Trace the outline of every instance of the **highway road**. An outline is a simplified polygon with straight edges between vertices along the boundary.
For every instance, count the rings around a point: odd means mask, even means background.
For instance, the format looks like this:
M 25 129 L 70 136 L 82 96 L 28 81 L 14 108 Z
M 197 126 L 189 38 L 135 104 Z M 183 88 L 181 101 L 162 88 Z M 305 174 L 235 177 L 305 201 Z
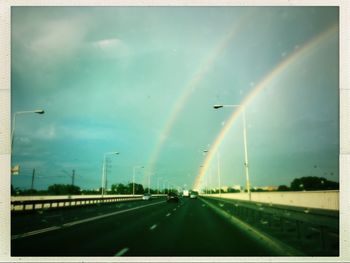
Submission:
M 213 209 L 200 199 L 191 199 L 183 198 L 180 203 L 168 203 L 163 199 L 155 199 L 151 201 L 141 201 L 107 205 L 55 211 L 49 211 L 26 215 L 12 216 L 12 231 L 11 252 L 12 256 L 273 256 L 277 254 L 262 243 L 252 238 L 245 232 L 227 220 L 218 215 Z

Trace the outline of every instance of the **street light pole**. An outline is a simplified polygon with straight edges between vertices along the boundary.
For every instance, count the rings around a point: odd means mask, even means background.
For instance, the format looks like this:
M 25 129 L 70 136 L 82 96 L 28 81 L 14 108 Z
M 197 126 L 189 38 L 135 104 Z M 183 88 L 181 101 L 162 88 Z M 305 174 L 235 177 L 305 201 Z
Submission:
M 31 190 L 34 190 L 34 183 L 35 173 L 35 169 L 34 167 L 32 174 L 31 186 Z
M 148 194 L 150 194 L 150 180 L 151 174 L 149 174 L 148 177 Z
M 133 169 L 133 195 L 135 195 L 135 170 L 138 168 L 145 168 L 142 166 L 134 166 Z
M 155 175 L 157 173 L 149 173 L 148 176 L 148 194 L 150 194 L 150 188 L 151 178 L 150 180 L 151 176 L 151 175 Z
M 11 141 L 11 150 L 13 146 L 13 145 L 15 130 L 15 128 L 16 116 L 20 114 L 28 114 L 32 113 L 43 114 L 46 112 L 43 110 L 34 110 L 30 111 L 23 111 L 15 112 L 13 118 L 12 124 Z
M 250 187 L 251 189 L 249 176 L 248 161 L 247 144 L 247 140 L 246 123 L 246 118 L 245 109 L 243 106 L 243 128 L 244 146 L 244 151 L 245 163 L 244 163 L 246 178 L 246 185 L 249 197 L 249 200 L 251 200 L 251 194 Z
M 161 177 L 159 178 L 157 178 L 157 183 L 158 195 L 160 191 L 159 186 L 159 180 L 162 179 Z
M 120 153 L 118 152 L 108 152 L 104 154 L 103 161 L 102 169 L 101 182 L 101 196 L 103 197 L 105 190 L 105 169 L 106 157 L 107 155 L 111 155 L 115 154 L 117 155 Z
M 220 166 L 220 155 L 218 151 L 217 156 L 218 171 L 219 185 L 219 195 L 221 198 L 221 181 Z
M 249 198 L 250 201 L 251 199 L 250 183 L 249 172 L 247 146 L 247 137 L 246 124 L 246 120 L 245 105 L 235 104 L 233 105 L 214 105 L 213 108 L 216 109 L 222 108 L 225 107 L 241 107 L 243 112 L 243 119 L 242 117 L 243 123 L 243 131 L 244 149 L 244 166 L 246 178 L 246 186 Z
M 206 186 L 205 193 L 208 194 L 208 174 L 207 172 L 205 179 L 206 177 Z M 203 150 L 203 155 L 207 155 L 205 154 L 208 153 L 208 150 Z M 200 166 L 200 167 L 204 167 L 202 166 L 204 165 Z

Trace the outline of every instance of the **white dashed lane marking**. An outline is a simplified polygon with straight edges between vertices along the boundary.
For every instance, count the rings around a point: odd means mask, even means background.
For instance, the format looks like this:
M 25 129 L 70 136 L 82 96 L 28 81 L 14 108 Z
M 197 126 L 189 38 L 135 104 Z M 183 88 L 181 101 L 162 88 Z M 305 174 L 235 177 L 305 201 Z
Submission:
M 171 213 L 169 213 L 166 215 L 167 217 L 171 215 Z
M 174 208 L 173 211 L 176 211 L 176 208 Z
M 155 224 L 151 226 L 150 229 L 151 230 L 153 230 L 158 226 Z
M 62 227 L 54 226 L 52 227 L 47 228 L 34 231 L 28 232 L 23 234 L 13 235 L 11 237 L 12 240 L 19 238 L 30 236 L 38 234 L 47 232 L 59 229 Z
M 126 247 L 126 248 L 121 249 L 120 251 L 115 254 L 115 256 L 121 256 L 125 254 L 125 253 L 130 249 Z

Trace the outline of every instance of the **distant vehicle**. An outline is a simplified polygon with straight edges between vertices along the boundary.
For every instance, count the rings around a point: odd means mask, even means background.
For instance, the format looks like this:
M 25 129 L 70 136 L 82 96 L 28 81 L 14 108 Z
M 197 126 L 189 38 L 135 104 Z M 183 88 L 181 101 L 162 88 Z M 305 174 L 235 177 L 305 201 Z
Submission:
M 179 202 L 179 198 L 177 194 L 173 192 L 169 192 L 171 193 L 168 193 L 167 198 L 167 202 Z
M 152 199 L 152 198 L 151 194 L 146 193 L 146 195 L 145 193 L 142 197 L 142 200 L 148 200 Z
M 190 195 L 191 200 L 192 199 L 196 199 L 198 196 L 198 192 L 194 191 L 192 191 Z
M 189 195 L 189 190 L 183 190 L 182 196 L 185 197 L 189 197 L 190 193 Z

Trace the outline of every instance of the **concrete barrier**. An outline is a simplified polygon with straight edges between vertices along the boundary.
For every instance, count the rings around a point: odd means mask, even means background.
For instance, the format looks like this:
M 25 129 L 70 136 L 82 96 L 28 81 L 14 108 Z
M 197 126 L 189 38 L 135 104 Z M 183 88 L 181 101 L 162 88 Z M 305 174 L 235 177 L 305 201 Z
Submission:
M 103 203 L 109 203 L 130 201 L 137 200 L 142 200 L 142 195 L 104 195 L 103 197 L 100 195 L 60 195 L 56 196 L 11 196 L 11 211 L 21 211 L 43 209 L 64 207 L 68 207 L 86 205 L 96 204 Z M 158 194 L 154 194 L 153 197 L 157 198 L 165 195 Z
M 275 204 L 293 206 L 298 207 L 313 208 L 333 210 L 339 210 L 339 190 L 330 190 L 328 191 L 301 191 L 289 192 L 291 191 L 283 192 L 251 192 L 251 201 L 271 204 Z M 221 198 L 241 200 L 249 200 L 248 193 L 222 193 Z M 220 197 L 220 194 L 207 194 L 206 196 Z
M 101 195 L 50 195 L 52 196 L 49 195 L 45 196 L 11 196 L 11 201 L 26 201 L 33 200 L 31 201 L 38 200 L 48 200 L 65 199 L 69 200 L 70 199 L 77 199 L 96 198 L 101 198 Z M 118 197 L 131 197 L 134 195 L 104 195 L 104 197 L 113 197 L 111 198 Z M 135 195 L 135 197 L 140 197 L 143 195 Z

